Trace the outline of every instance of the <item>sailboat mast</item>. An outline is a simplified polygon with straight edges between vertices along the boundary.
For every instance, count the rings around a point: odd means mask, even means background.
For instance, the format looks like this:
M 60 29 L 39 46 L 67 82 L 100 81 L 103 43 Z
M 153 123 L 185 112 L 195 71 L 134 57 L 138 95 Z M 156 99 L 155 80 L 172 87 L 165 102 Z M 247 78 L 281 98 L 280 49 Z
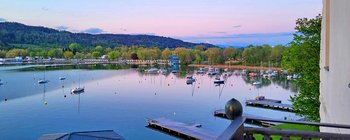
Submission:
M 44 80 L 46 80 L 46 66 L 43 67 L 45 67 L 44 72 Z
M 80 87 L 80 71 L 78 75 L 79 77 L 79 89 Z

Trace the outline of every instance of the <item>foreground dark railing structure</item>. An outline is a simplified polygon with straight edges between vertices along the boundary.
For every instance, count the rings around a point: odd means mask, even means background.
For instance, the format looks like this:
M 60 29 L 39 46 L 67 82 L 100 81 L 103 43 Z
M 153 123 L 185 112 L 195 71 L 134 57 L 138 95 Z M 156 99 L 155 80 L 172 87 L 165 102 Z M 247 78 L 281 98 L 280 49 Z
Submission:
M 247 118 L 242 116 L 242 105 L 236 99 L 232 99 L 226 103 L 225 109 L 226 117 L 232 121 L 228 128 L 216 139 L 219 140 L 255 140 L 253 134 L 263 134 L 263 140 L 270 140 L 272 136 L 280 136 L 282 140 L 288 140 L 292 137 L 297 137 L 303 140 L 309 140 L 313 138 L 316 138 L 324 140 L 350 140 L 350 134 L 325 133 L 323 132 L 302 131 L 292 130 L 283 130 L 268 128 L 258 128 L 244 127 L 244 123 Z M 350 125 L 333 124 L 325 123 L 306 122 L 298 121 L 275 120 L 273 119 L 260 118 L 249 118 L 248 119 L 260 121 L 276 122 L 280 123 L 299 124 L 305 125 L 316 126 L 336 128 L 350 129 Z
M 329 133 L 310 131 L 287 130 L 285 129 L 261 128 L 245 127 L 244 124 L 247 121 L 252 122 L 267 123 L 281 123 L 296 124 L 312 126 L 325 127 L 335 128 L 340 129 L 350 129 L 350 125 L 335 124 L 325 123 L 307 122 L 303 121 L 295 121 L 279 120 L 268 118 L 252 115 L 243 114 L 242 106 L 240 102 L 233 98 L 226 103 L 224 111 L 220 110 L 215 112 L 214 115 L 222 118 L 231 120 L 231 124 L 225 129 L 223 133 L 217 134 L 202 129 L 200 124 L 190 124 L 179 122 L 165 118 L 151 119 L 148 120 L 148 127 L 173 136 L 178 137 L 182 139 L 209 140 L 255 140 L 256 133 L 262 135 L 262 140 L 271 140 L 273 136 L 278 136 L 282 140 L 288 140 L 292 138 L 296 138 L 304 140 L 310 140 L 314 138 L 318 139 L 327 140 L 350 140 L 350 134 L 345 134 Z

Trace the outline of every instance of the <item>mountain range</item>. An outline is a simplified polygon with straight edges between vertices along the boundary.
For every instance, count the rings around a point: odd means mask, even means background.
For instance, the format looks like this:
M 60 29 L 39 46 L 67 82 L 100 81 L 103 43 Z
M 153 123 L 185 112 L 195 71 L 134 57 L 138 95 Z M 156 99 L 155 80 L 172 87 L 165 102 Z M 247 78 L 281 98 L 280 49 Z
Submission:
M 74 33 L 66 31 L 61 31 L 45 27 L 39 26 L 29 26 L 24 24 L 13 22 L 0 22 L 0 47 L 5 48 L 12 48 L 18 46 L 29 45 L 55 47 L 65 47 L 72 43 L 77 43 L 85 47 L 94 47 L 99 45 L 104 46 L 113 47 L 125 45 L 130 46 L 137 45 L 135 46 L 154 47 L 159 47 L 160 49 L 182 47 L 191 48 L 197 45 L 202 45 L 206 47 L 216 47 L 215 45 L 204 43 L 196 43 L 186 42 L 181 40 L 168 37 L 149 35 L 141 35 L 119 34 L 98 34 L 78 33 Z

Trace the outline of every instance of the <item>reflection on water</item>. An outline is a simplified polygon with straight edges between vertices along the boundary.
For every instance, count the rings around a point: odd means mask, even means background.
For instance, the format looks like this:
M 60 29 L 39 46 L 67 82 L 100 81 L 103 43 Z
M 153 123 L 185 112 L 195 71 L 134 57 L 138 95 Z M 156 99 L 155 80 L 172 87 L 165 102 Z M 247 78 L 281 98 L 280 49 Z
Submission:
M 0 70 L 0 79 L 7 82 L 0 89 L 0 139 L 36 139 L 41 135 L 47 133 L 69 132 L 91 130 L 100 130 L 111 129 L 128 139 L 142 139 L 146 138 L 159 139 L 175 139 L 162 133 L 158 133 L 145 128 L 145 118 L 167 117 L 181 121 L 202 124 L 204 129 L 219 133 L 223 131 L 229 123 L 227 120 L 217 119 L 212 115 L 215 109 L 222 109 L 227 101 L 233 97 L 244 103 L 248 99 L 252 99 L 259 95 L 274 99 L 278 99 L 285 103 L 290 103 L 289 97 L 296 93 L 296 88 L 292 81 L 287 81 L 283 74 L 270 79 L 261 78 L 252 78 L 245 76 L 235 75 L 225 78 L 225 84 L 218 85 L 214 84 L 215 77 L 210 77 L 205 74 L 195 74 L 194 68 L 180 67 L 178 73 L 170 73 L 171 68 L 163 65 L 147 66 L 101 65 L 83 65 L 79 66 L 52 66 L 46 68 L 46 79 L 51 82 L 39 86 L 36 81 L 44 76 L 44 67 L 29 67 L 18 69 L 12 69 Z M 244 106 L 244 112 L 279 119 L 286 117 L 295 118 L 293 113 L 284 112 L 251 107 Z M 168 69 L 168 74 L 146 74 L 144 70 L 152 67 Z M 85 86 L 85 92 L 80 94 L 71 94 L 70 90 L 78 85 L 79 74 L 81 78 L 81 84 Z M 186 75 L 193 75 L 197 82 L 186 84 Z M 261 86 L 255 86 L 251 83 L 258 80 L 262 81 Z M 59 80 L 63 76 L 67 80 Z
M 243 79 L 245 83 L 249 84 L 253 84 L 253 82 L 258 81 L 260 81 L 262 84 L 258 86 L 255 87 L 259 88 L 266 87 L 273 85 L 271 84 L 274 84 L 278 85 L 277 88 L 279 87 L 283 88 L 287 90 L 291 90 L 293 92 L 297 92 L 298 90 L 296 86 L 294 81 L 292 80 L 287 80 L 286 75 L 278 75 L 276 76 L 271 78 L 253 77 L 254 78 L 247 76 L 242 76 L 242 80 Z

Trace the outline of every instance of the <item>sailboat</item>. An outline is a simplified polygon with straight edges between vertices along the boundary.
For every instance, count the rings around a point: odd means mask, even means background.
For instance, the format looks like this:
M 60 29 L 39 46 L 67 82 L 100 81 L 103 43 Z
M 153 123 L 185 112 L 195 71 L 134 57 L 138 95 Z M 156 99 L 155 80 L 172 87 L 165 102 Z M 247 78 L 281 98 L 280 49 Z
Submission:
M 59 80 L 65 80 L 67 78 L 63 77 L 59 77 Z
M 43 80 L 39 80 L 38 83 L 39 84 L 44 84 L 49 82 L 50 81 L 46 80 L 46 67 L 45 65 L 44 75 L 44 79 Z
M 77 87 L 71 90 L 71 92 L 75 94 L 78 94 L 84 92 L 84 87 Z
M 84 92 L 85 88 L 84 87 L 80 87 L 80 73 L 79 75 L 79 86 L 75 88 L 74 87 L 71 91 L 71 93 L 78 94 Z

